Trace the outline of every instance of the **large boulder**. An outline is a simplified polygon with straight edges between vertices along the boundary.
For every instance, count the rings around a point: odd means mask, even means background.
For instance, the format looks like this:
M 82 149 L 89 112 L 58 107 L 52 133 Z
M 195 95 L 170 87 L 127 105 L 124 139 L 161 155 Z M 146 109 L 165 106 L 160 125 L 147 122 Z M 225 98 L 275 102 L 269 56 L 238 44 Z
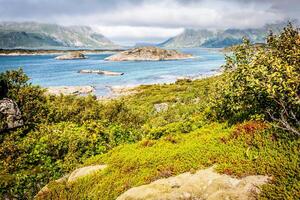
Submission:
M 77 169 L 71 173 L 69 177 L 68 178 L 68 182 L 72 182 L 77 180 L 77 179 L 91 174 L 96 172 L 97 171 L 105 169 L 108 166 L 106 165 L 96 165 L 92 166 L 88 166 Z
M 105 59 L 105 60 L 112 61 L 152 61 L 169 60 L 173 60 L 186 59 L 193 58 L 193 56 L 189 54 L 187 54 L 181 53 L 175 50 L 168 50 L 155 47 L 138 47 L 140 48 L 136 48 L 125 51 L 119 53 L 106 58 Z
M 147 185 L 144 185 L 130 189 L 117 198 L 117 200 L 188 200 L 192 199 L 219 200 L 225 200 L 229 199 L 240 200 L 256 200 L 259 192 L 259 186 L 268 183 L 268 177 L 264 176 L 250 176 L 240 179 L 234 178 L 227 175 L 222 175 L 215 172 L 212 167 L 204 170 L 200 170 L 194 174 L 186 173 L 173 177 L 161 179 Z
M 2 131 L 15 128 L 22 126 L 23 126 L 23 122 L 21 112 L 17 105 L 13 100 L 7 98 L 3 98 L 5 99 L 0 100 L 0 116 L 1 120 L 0 125 L 0 131 Z

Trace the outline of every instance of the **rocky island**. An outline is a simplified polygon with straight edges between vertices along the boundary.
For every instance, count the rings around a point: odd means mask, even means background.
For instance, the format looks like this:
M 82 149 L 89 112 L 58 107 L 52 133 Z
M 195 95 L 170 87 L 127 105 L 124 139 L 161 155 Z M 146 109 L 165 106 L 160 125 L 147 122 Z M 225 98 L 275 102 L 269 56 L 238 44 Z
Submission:
M 87 57 L 83 54 L 79 52 L 72 52 L 64 55 L 58 56 L 54 59 L 59 60 L 69 60 L 82 59 L 86 59 Z
M 137 47 L 139 48 L 135 48 L 128 50 L 124 51 L 106 58 L 105 59 L 105 60 L 110 61 L 153 61 L 170 60 L 189 59 L 194 57 L 190 54 L 187 54 L 181 53 L 175 50 L 169 50 L 163 49 L 156 47 Z
M 101 70 L 93 70 L 85 69 L 87 70 L 82 70 L 78 71 L 78 73 L 87 74 L 95 74 L 104 75 L 113 76 L 117 76 L 124 75 L 124 73 L 120 72 L 116 72 Z

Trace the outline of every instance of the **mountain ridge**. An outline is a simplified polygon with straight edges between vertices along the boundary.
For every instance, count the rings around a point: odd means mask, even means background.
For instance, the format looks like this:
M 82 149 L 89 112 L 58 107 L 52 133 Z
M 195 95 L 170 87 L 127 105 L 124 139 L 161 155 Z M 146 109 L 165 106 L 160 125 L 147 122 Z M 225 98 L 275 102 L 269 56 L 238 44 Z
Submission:
M 215 30 L 203 29 L 185 29 L 183 32 L 176 36 L 172 37 L 161 43 L 157 45 L 161 47 L 172 48 L 189 48 L 195 47 L 218 48 L 222 48 L 234 45 L 241 44 L 243 37 L 249 38 L 251 42 L 258 43 L 264 43 L 267 36 L 270 31 L 277 33 L 281 30 L 286 26 L 287 22 L 278 22 L 280 23 L 267 24 L 260 28 L 248 28 L 244 29 L 232 28 Z M 292 23 L 297 25 L 297 21 L 293 20 Z
M 91 27 L 85 26 L 63 26 L 56 24 L 50 24 L 34 22 L 0 22 L 0 47 L 3 48 L 114 48 L 118 46 L 101 34 L 95 31 Z

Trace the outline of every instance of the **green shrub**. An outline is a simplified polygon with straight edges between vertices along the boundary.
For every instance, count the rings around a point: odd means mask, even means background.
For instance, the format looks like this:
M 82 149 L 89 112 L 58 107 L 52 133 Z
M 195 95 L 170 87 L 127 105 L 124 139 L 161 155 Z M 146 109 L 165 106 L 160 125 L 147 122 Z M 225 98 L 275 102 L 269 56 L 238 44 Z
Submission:
M 46 96 L 44 95 L 44 91 L 40 87 L 31 85 L 28 81 L 29 79 L 24 73 L 22 69 L 17 70 L 13 70 L 0 73 L 1 90 L 1 98 L 5 97 L 13 99 L 17 104 L 22 114 L 22 117 L 26 126 L 33 127 L 37 124 L 45 121 L 48 111 L 46 105 Z
M 253 49 L 249 41 L 245 40 L 243 44 L 235 48 L 232 56 L 227 57 L 225 66 L 225 74 L 219 87 L 221 88 L 219 97 L 215 102 L 213 107 L 218 118 L 228 119 L 234 122 L 241 121 L 253 118 L 260 118 L 278 122 L 277 125 L 293 133 L 300 134 L 299 130 L 300 126 L 300 58 L 300 41 L 299 31 L 290 24 L 278 35 L 270 34 L 267 44 Z

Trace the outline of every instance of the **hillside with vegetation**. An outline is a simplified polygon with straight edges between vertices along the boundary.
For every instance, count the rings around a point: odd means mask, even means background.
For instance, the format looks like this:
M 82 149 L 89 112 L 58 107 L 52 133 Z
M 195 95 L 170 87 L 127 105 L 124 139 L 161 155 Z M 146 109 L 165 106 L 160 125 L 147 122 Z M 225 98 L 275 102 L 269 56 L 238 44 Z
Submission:
M 31 22 L 0 22 L 0 44 L 1 48 L 6 49 L 12 49 L 19 48 L 31 49 L 33 48 L 40 49 L 75 48 L 118 48 L 119 46 L 115 44 L 111 41 L 101 34 L 95 31 L 91 28 L 87 26 L 63 26 L 55 24 L 50 24 Z
M 270 177 L 270 182 L 261 187 L 260 199 L 300 199 L 299 153 L 300 141 L 300 38 L 298 29 L 289 24 L 279 35 L 270 34 L 266 45 L 253 48 L 250 42 L 246 39 L 227 56 L 223 75 L 193 81 L 189 80 L 179 80 L 173 84 L 147 85 L 139 86 L 133 95 L 121 97 L 117 99 L 101 101 L 92 96 L 83 97 L 69 96 L 49 96 L 38 86 L 31 85 L 22 70 L 0 73 L 0 99 L 12 99 L 18 106 L 22 114 L 23 126 L 9 130 L 5 124 L 6 116 L 1 112 L 0 135 L 0 196 L 4 199 L 76 199 L 115 199 L 130 188 L 150 183 L 158 179 L 170 177 L 186 172 L 194 173 L 198 170 L 205 169 L 213 166 L 218 173 L 240 178 L 252 175 L 264 175 Z M 66 181 L 54 181 L 83 166 L 100 165 L 107 165 L 104 170 L 84 177 L 70 183 Z M 36 195 L 46 184 L 48 189 L 40 195 Z

